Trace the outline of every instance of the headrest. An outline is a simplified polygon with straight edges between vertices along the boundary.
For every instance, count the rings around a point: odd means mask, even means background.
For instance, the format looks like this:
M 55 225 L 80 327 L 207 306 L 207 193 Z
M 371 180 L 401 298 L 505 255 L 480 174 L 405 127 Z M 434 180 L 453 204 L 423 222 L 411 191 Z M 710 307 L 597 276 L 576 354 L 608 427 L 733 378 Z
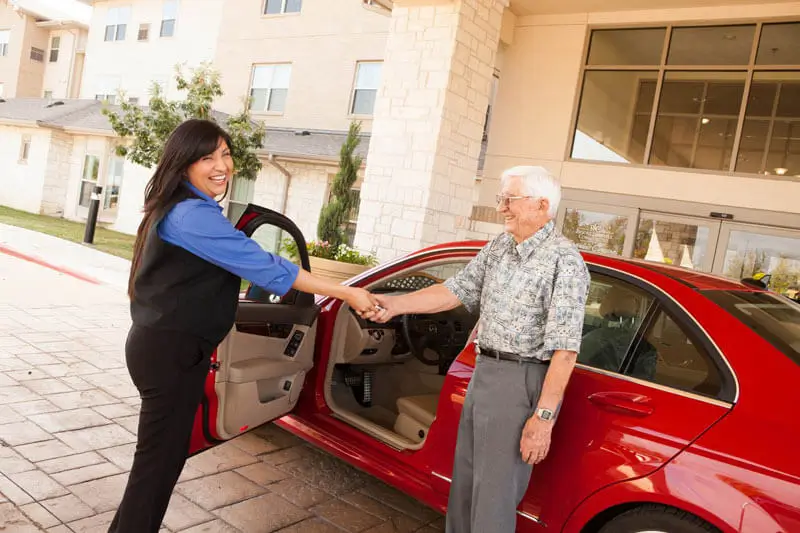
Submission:
M 606 318 L 617 317 L 624 318 L 628 318 L 637 316 L 639 309 L 639 297 L 630 291 L 614 285 L 606 294 L 601 303 L 599 309 L 600 315 Z

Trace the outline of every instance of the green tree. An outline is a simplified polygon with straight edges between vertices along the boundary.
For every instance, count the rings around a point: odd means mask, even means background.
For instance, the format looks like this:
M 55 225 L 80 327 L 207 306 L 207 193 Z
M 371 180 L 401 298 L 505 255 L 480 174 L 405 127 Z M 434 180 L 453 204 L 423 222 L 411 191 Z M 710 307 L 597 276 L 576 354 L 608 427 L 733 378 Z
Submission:
M 360 135 L 361 123 L 351 122 L 347 137 L 343 143 L 340 152 L 339 169 L 333 181 L 331 198 L 329 202 L 321 211 L 317 229 L 318 239 L 323 242 L 327 241 L 333 250 L 337 250 L 341 244 L 346 243 L 344 228 L 355 205 L 355 197 L 351 189 L 357 178 L 357 174 L 362 162 L 362 158 L 353 154 L 360 142 Z
M 117 147 L 117 154 L 150 169 L 157 165 L 168 137 L 179 124 L 188 119 L 195 118 L 217 121 L 230 134 L 233 145 L 233 157 L 237 177 L 255 180 L 262 165 L 255 151 L 263 146 L 265 130 L 264 126 L 251 121 L 248 100 L 239 114 L 221 117 L 213 112 L 213 101 L 223 95 L 218 73 L 207 63 L 191 71 L 190 77 L 185 76 L 180 67 L 176 68 L 176 80 L 178 89 L 187 93 L 184 101 L 167 101 L 158 83 L 152 85 L 152 95 L 146 108 L 133 105 L 122 99 L 121 109 L 119 113 L 105 107 L 102 112 L 108 117 L 114 131 L 125 141 Z

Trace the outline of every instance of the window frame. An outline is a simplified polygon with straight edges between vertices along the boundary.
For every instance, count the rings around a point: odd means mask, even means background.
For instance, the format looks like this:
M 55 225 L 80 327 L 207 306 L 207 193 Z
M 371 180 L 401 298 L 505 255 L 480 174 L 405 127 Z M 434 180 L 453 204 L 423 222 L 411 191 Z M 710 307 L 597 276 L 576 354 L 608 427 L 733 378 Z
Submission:
M 61 35 L 55 35 L 51 36 L 50 43 L 50 47 L 48 61 L 50 63 L 54 63 L 58 62 L 60 49 L 61 39 Z M 57 41 L 57 47 L 56 44 L 56 39 Z
M 78 208 L 88 209 L 91 204 L 91 195 L 93 191 L 93 187 L 99 184 L 101 177 L 101 173 L 100 165 L 101 157 L 87 151 L 84 155 L 81 171 L 81 175 L 79 183 L 77 202 Z M 87 164 L 90 160 L 90 158 L 96 161 L 97 166 L 96 171 L 91 172 L 95 179 L 86 179 Z M 82 200 L 84 184 L 90 184 L 92 188 L 89 193 L 89 201 L 88 205 L 83 205 Z
M 42 63 L 46 62 L 45 61 L 46 50 L 37 47 L 31 46 L 30 53 L 30 60 Z
M 174 38 L 176 33 L 179 4 L 179 0 L 164 0 L 162 4 L 162 14 L 159 32 L 159 38 Z M 166 9 L 168 5 L 174 5 L 174 17 L 170 19 L 164 17 L 167 17 Z M 165 24 L 171 22 L 171 32 L 167 35 L 165 32 Z
M 149 42 L 150 38 L 150 34 L 151 24 L 149 23 L 140 23 L 137 32 L 137 42 Z M 144 31 L 144 38 L 142 38 L 142 34 Z
M 591 275 L 597 274 L 629 284 L 649 294 L 653 299 L 651 306 L 634 335 L 623 359 L 619 372 L 612 372 L 590 366 L 580 362 L 576 365 L 589 371 L 601 373 L 625 380 L 632 381 L 677 394 L 707 401 L 716 401 L 728 404 L 736 403 L 738 396 L 738 381 L 732 368 L 726 359 L 696 320 L 675 300 L 659 287 L 629 273 L 594 263 L 586 262 Z M 646 335 L 652 322 L 658 315 L 663 310 L 681 329 L 697 347 L 708 355 L 720 376 L 722 386 L 716 398 L 635 377 L 629 374 L 632 369 L 633 358 L 639 345 Z
M 230 220 L 232 224 L 236 224 L 239 219 L 246 209 L 248 205 L 254 203 L 256 181 L 260 178 L 260 176 L 252 180 L 239 176 L 235 176 L 230 184 L 230 193 L 228 197 L 225 212 L 226 217 Z M 252 182 L 247 188 L 247 199 L 244 201 L 238 199 L 234 199 L 235 192 L 237 192 L 236 185 L 237 181 L 248 181 Z M 230 217 L 235 213 L 230 207 L 235 207 L 242 210 L 236 217 L 236 220 Z
M 119 207 L 119 200 L 124 179 L 126 159 L 116 154 L 112 154 L 106 163 L 105 180 L 103 186 L 104 190 L 102 194 L 101 202 L 100 206 L 102 211 L 116 211 Z M 116 192 L 112 189 L 115 185 L 117 188 Z M 116 202 L 111 206 L 112 200 Z M 115 172 L 119 169 L 119 175 Z
M 267 10 L 270 0 L 264 0 L 261 11 L 261 17 L 279 17 L 287 15 L 299 15 L 302 11 L 302 6 L 303 2 L 300 0 L 300 8 L 296 11 L 285 11 L 288 4 L 288 0 L 281 0 L 281 9 L 279 13 L 267 13 Z
M 383 75 L 384 60 L 357 60 L 356 64 L 348 111 L 348 116 L 353 117 L 359 117 L 370 118 L 374 117 L 374 106 L 377 100 L 377 96 L 380 89 L 380 84 L 374 89 L 360 88 L 358 87 L 359 75 L 361 65 L 368 64 L 381 64 L 381 78 Z M 370 113 L 356 113 L 355 108 L 357 92 L 360 91 L 375 91 L 376 98 L 373 102 L 373 107 Z
M 4 41 L 0 41 L 0 57 L 7 57 L 9 52 L 11 37 L 11 29 L 0 29 L 0 34 L 6 35 L 7 39 Z
M 736 168 L 743 132 L 751 87 L 755 72 L 800 72 L 800 65 L 791 64 L 771 65 L 757 63 L 757 55 L 763 27 L 770 24 L 791 23 L 800 23 L 800 18 L 785 20 L 758 18 L 746 20 L 717 20 L 705 23 L 687 23 L 657 22 L 621 25 L 605 24 L 591 25 L 587 27 L 584 42 L 584 49 L 573 103 L 568 142 L 565 148 L 564 161 L 606 165 L 621 165 L 634 168 L 652 168 L 690 172 L 723 172 L 727 174 L 755 175 L 749 172 L 737 172 Z M 745 76 L 745 81 L 730 158 L 726 169 L 716 170 L 651 164 L 651 155 L 663 84 L 665 75 L 670 72 L 742 72 Z M 656 73 L 656 85 L 644 151 L 644 160 L 640 163 L 623 163 L 576 158 L 572 157 L 585 84 L 586 73 L 593 71 L 650 71 Z M 728 26 L 736 25 L 755 25 L 754 36 L 747 65 L 685 65 L 667 64 L 669 49 L 674 29 Z M 594 31 L 607 30 L 632 30 L 665 28 L 664 41 L 662 45 L 660 61 L 658 65 L 588 65 L 592 35 Z
M 110 7 L 106 13 L 106 18 L 104 28 L 104 42 L 112 42 L 125 41 L 127 38 L 127 27 L 130 23 L 131 13 L 131 5 L 121 5 L 119 6 Z M 108 38 L 109 28 L 113 28 L 113 38 Z M 113 18 L 116 23 L 112 24 L 109 23 L 112 18 L 112 14 L 117 15 Z M 124 22 L 121 13 L 125 15 Z M 119 31 L 121 27 L 123 31 Z M 123 36 L 119 36 L 121 32 Z
M 277 62 L 273 63 L 256 63 L 252 65 L 248 95 L 251 100 L 249 108 L 251 113 L 257 115 L 270 115 L 279 116 L 285 114 L 287 106 L 289 92 L 291 89 L 291 81 L 293 70 L 293 63 L 289 62 Z M 286 65 L 289 69 L 287 87 L 284 89 L 271 86 L 266 88 L 262 87 L 255 88 L 254 83 L 257 69 L 267 67 L 281 67 Z M 269 109 L 272 93 L 276 89 L 286 91 L 286 99 L 284 102 L 283 109 L 279 110 L 275 110 Z M 268 92 L 266 98 L 266 109 L 254 109 L 252 106 L 253 102 L 252 97 L 252 93 L 254 89 L 267 90 Z
M 29 160 L 30 156 L 30 152 L 32 144 L 32 136 L 26 134 L 21 137 L 20 149 L 18 163 L 23 164 L 27 164 Z

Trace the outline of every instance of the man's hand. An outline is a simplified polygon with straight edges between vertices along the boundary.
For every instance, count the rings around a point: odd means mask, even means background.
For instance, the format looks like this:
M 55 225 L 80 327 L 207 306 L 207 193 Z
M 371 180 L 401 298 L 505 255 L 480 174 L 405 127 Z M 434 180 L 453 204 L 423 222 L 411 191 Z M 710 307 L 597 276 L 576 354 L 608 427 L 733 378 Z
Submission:
M 402 313 L 398 312 L 398 303 L 397 299 L 400 297 L 395 297 L 383 295 L 373 295 L 379 307 L 371 317 L 365 317 L 374 322 L 381 323 L 385 323 L 392 319 L 395 316 Z
M 550 446 L 553 421 L 545 421 L 534 414 L 526 423 L 523 429 L 520 444 L 520 450 L 523 461 L 531 465 L 539 463 L 546 457 Z

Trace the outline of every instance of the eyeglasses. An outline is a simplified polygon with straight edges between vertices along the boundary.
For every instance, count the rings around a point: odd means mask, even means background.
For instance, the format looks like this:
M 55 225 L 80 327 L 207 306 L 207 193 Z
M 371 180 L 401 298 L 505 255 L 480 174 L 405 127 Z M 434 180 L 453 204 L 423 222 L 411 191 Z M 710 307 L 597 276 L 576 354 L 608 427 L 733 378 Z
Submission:
M 535 198 L 532 196 L 514 196 L 496 195 L 496 203 L 504 206 L 505 207 L 509 207 L 511 200 L 517 200 L 529 198 Z

